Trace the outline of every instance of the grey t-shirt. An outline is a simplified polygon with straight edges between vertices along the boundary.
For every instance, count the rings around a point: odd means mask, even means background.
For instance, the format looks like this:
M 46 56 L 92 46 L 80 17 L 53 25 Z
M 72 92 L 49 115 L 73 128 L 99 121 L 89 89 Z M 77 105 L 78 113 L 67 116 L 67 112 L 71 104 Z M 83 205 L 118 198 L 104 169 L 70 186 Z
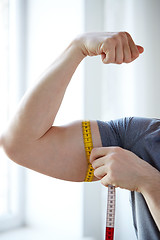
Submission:
M 133 118 L 126 118 L 113 121 L 106 122 L 98 121 L 98 124 L 102 142 L 103 147 L 112 146 L 119 146 L 123 148 L 131 151 L 144 160 L 160 171 L 160 120 L 156 119 L 140 118 L 131 117 Z M 131 192 L 131 200 L 133 216 L 133 221 L 137 237 L 137 239 L 142 240 L 160 240 L 160 233 L 147 206 L 145 200 L 141 194 L 137 192 Z

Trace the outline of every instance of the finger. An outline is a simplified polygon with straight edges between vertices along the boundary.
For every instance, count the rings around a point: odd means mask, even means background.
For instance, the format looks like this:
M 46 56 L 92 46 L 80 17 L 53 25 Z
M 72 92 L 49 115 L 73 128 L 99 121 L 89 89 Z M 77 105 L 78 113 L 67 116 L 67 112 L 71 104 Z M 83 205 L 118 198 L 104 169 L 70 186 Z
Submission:
M 91 164 L 94 162 L 92 161 L 96 161 L 95 160 L 100 158 L 104 156 L 107 152 L 107 148 L 101 147 L 97 148 L 93 148 L 91 152 L 90 159 Z
M 141 55 L 144 51 L 144 48 L 142 46 L 136 45 L 139 52 Z
M 91 164 L 97 159 L 101 158 L 108 155 L 110 153 L 116 152 L 119 148 L 119 147 L 114 146 L 112 147 L 105 147 L 93 148 L 91 152 L 90 159 Z
M 115 46 L 116 48 L 115 41 L 112 39 L 108 38 L 102 45 L 101 48 L 102 54 L 101 52 L 102 60 L 102 61 L 104 64 L 113 63 L 115 62 Z
M 133 40 L 129 33 L 126 32 L 127 38 L 128 36 L 128 41 L 130 48 L 132 61 L 136 59 L 139 55 L 139 53 L 138 49 Z
M 94 169 L 94 170 L 100 167 L 105 165 L 106 157 L 106 156 L 99 158 L 95 160 L 92 162 L 92 166 Z
M 123 62 L 124 57 L 122 44 L 120 41 L 119 43 L 116 47 L 115 53 L 116 51 L 115 56 L 115 63 L 120 64 L 124 63 Z
M 104 64 L 115 63 L 115 48 L 113 49 L 108 50 L 108 52 L 106 52 L 106 56 L 103 61 Z
M 128 63 L 130 63 L 132 60 L 132 56 L 130 48 L 128 43 L 128 39 L 127 41 L 124 41 L 123 45 L 124 57 L 123 62 Z
M 95 177 L 98 177 L 96 178 L 101 179 L 107 174 L 105 166 L 102 166 L 100 167 L 95 170 L 94 169 L 94 173 Z

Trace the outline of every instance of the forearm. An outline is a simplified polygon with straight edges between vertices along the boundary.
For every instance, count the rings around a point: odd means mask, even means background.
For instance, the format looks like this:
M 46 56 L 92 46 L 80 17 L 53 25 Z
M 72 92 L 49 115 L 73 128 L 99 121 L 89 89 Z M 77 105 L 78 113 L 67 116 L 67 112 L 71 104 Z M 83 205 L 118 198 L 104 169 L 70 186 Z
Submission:
M 18 137 L 18 135 L 31 139 L 37 139 L 44 135 L 47 131 L 52 125 L 57 113 L 64 95 L 67 87 L 77 67 L 84 57 L 78 45 L 75 40 L 62 54 L 48 69 L 40 78 L 37 85 L 30 91 L 25 95 L 20 104 L 19 109 L 10 125 L 9 133 L 13 132 L 13 135 Z
M 148 179 L 146 182 L 148 184 L 145 184 L 142 188 L 141 192 L 143 195 L 146 201 L 152 215 L 156 223 L 159 230 L 160 230 L 160 172 L 157 170 L 151 167 L 152 169 L 152 170 Z

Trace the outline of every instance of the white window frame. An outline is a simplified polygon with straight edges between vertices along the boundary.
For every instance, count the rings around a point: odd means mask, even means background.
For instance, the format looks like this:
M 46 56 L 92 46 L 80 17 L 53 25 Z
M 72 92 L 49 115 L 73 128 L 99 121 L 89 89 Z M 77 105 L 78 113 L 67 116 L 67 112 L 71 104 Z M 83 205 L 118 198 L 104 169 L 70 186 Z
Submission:
M 10 118 L 13 114 L 19 101 L 25 90 L 25 85 L 26 80 L 25 75 L 25 38 L 26 28 L 25 23 L 26 17 L 25 19 L 26 13 L 26 4 L 25 0 L 9 0 L 9 70 L 8 105 L 8 118 Z M 8 163 L 8 172 L 9 170 L 8 178 L 9 176 L 8 196 L 9 200 L 8 202 L 9 206 L 8 207 L 9 209 L 8 214 L 1 216 L 0 221 L 0 232 L 9 230 L 13 228 L 23 226 L 25 223 L 25 169 L 21 167 L 14 163 L 5 156 L 4 157 Z

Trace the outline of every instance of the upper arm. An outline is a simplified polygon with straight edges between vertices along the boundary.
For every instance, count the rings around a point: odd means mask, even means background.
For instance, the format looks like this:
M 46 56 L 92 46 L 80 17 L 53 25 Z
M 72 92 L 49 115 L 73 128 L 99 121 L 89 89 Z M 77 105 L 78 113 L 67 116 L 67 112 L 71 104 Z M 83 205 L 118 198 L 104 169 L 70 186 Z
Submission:
M 34 141 L 30 140 L 24 140 L 22 135 L 14 144 L 12 148 L 14 148 L 13 155 L 11 153 L 11 159 L 20 164 L 24 166 L 49 176 L 61 179 L 72 181 L 84 181 L 85 176 L 87 171 L 87 163 L 84 146 L 83 140 L 82 127 L 82 123 L 80 120 L 69 125 L 58 127 L 52 126 L 46 134 L 39 139 Z M 101 143 L 99 131 L 98 126 L 96 121 L 91 121 L 91 128 L 93 144 L 94 147 L 100 147 Z

